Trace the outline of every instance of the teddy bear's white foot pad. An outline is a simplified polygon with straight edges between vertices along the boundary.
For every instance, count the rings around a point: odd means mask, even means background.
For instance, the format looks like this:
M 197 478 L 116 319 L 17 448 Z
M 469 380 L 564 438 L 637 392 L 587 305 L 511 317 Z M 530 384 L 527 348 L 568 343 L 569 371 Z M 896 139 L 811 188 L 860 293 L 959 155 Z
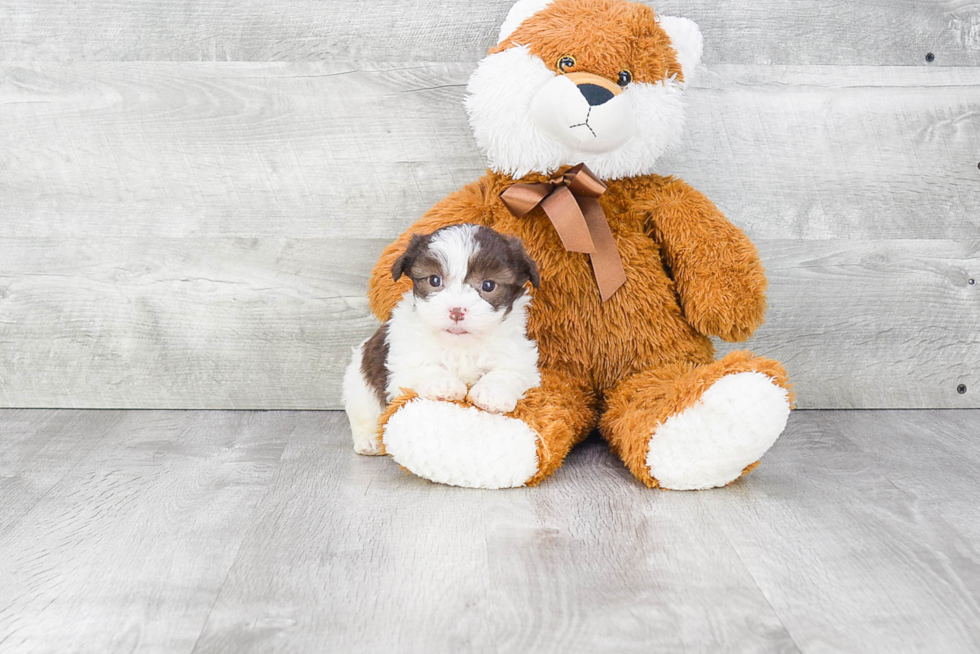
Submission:
M 724 376 L 713 384 L 693 406 L 669 418 L 655 430 L 650 440 L 647 464 L 651 474 L 663 488 L 678 490 L 704 489 L 724 486 L 739 477 L 745 467 L 759 460 L 784 430 L 790 411 L 789 393 L 761 372 L 745 372 Z
M 450 403 L 419 398 L 409 402 L 392 415 L 385 426 L 383 438 L 386 451 L 398 463 L 420 477 L 439 483 L 462 487 L 496 489 L 523 486 L 538 470 L 537 447 L 538 435 L 520 420 Z

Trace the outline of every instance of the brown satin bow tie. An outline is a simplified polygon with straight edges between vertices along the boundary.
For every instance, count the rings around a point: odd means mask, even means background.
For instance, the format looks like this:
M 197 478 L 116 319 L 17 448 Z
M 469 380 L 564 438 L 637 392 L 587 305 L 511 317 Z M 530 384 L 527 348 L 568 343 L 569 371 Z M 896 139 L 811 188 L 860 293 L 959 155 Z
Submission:
M 575 166 L 560 176 L 543 183 L 516 183 L 502 193 L 501 200 L 513 215 L 522 217 L 540 205 L 553 225 L 567 251 L 589 254 L 602 301 L 606 301 L 627 281 L 616 243 L 598 199 L 608 188 L 583 163 Z

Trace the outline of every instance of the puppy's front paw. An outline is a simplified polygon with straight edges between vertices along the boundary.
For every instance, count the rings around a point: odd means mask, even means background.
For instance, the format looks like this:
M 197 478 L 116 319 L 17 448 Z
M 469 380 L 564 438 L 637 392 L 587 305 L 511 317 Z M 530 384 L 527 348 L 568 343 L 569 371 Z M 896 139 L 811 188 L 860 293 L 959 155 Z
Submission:
M 520 396 L 514 393 L 512 389 L 500 384 L 479 382 L 469 391 L 468 398 L 473 404 L 491 413 L 510 413 L 515 409 Z
M 361 436 L 355 436 L 353 446 L 356 453 L 368 456 L 377 456 L 381 454 L 381 445 L 379 440 L 375 434 Z
M 426 399 L 452 401 L 461 400 L 466 397 L 468 388 L 465 383 L 460 380 L 450 376 L 446 376 L 429 380 L 416 389 L 419 395 Z

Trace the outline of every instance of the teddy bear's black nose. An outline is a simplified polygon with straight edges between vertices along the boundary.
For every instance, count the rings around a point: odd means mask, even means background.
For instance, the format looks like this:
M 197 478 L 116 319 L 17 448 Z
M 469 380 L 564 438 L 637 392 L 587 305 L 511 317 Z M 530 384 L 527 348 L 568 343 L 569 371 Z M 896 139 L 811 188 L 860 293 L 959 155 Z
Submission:
M 595 84 L 586 83 L 578 86 L 579 91 L 586 99 L 590 106 L 597 106 L 606 102 L 614 97 L 613 93 L 607 89 Z

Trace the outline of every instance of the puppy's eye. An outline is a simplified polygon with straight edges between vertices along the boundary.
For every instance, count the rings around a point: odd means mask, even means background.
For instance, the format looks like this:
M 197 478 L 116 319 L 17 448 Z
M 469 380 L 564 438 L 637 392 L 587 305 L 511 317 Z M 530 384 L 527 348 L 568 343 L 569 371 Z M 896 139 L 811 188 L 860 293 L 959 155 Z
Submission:
M 625 87 L 630 84 L 633 78 L 631 72 L 628 70 L 623 70 L 619 72 L 618 80 L 617 82 L 620 87 Z
M 573 56 L 569 55 L 564 55 L 559 58 L 557 65 L 558 69 L 562 72 L 567 72 L 576 65 L 576 60 Z
M 491 280 L 486 280 L 482 282 L 481 287 L 483 291 L 489 293 L 493 291 L 496 287 L 496 283 Z
M 429 284 L 433 287 L 440 287 L 442 284 L 442 280 L 440 276 L 436 275 L 431 275 L 428 279 Z

